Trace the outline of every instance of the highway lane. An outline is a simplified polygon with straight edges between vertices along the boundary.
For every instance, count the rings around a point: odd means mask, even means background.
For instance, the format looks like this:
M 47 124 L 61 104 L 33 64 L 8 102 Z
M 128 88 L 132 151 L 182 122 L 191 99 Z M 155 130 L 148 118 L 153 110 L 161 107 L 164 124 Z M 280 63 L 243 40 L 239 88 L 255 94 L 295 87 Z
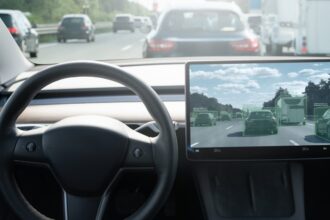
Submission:
M 233 120 L 231 121 L 217 122 L 217 126 L 207 127 L 191 127 L 191 143 L 195 148 L 210 147 L 234 147 L 265 146 L 289 146 L 312 145 L 330 145 L 328 141 L 319 137 L 315 136 L 314 128 L 314 124 L 310 122 L 305 125 L 278 126 L 278 134 L 249 135 L 245 136 L 243 135 L 244 127 L 244 120 Z
M 67 43 L 49 43 L 40 45 L 39 50 L 38 57 L 31 59 L 33 62 L 42 64 L 55 63 L 74 60 L 79 60 L 83 59 L 92 60 L 102 60 L 121 59 L 138 58 L 142 58 L 142 48 L 145 35 L 138 31 L 132 33 L 123 31 L 115 34 L 113 33 L 104 33 L 96 35 L 96 41 L 88 43 L 84 40 L 68 40 Z

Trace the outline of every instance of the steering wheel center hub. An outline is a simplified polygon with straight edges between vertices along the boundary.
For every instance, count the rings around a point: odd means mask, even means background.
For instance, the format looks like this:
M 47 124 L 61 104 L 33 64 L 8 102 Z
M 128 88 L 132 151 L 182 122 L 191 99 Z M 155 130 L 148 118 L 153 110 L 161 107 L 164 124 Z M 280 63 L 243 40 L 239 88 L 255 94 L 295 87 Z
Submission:
M 121 122 L 111 118 L 99 116 L 79 116 L 67 118 L 49 127 L 43 137 L 43 150 L 53 169 L 56 176 L 66 191 L 75 194 L 96 194 L 101 193 L 105 189 L 120 167 L 125 157 L 128 147 L 129 139 L 127 134 L 126 125 Z

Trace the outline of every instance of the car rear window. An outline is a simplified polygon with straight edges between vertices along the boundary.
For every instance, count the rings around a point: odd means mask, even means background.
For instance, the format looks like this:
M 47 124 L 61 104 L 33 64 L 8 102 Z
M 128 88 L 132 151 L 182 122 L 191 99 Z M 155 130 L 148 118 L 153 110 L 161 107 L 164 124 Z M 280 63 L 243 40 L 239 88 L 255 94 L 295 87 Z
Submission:
M 164 31 L 169 32 L 182 33 L 207 32 L 215 33 L 220 32 L 231 32 L 240 31 L 243 29 L 243 25 L 239 17 L 236 13 L 229 11 L 203 11 L 200 10 L 196 11 L 173 11 L 168 13 L 164 20 Z
M 4 23 L 7 27 L 12 27 L 12 19 L 11 15 L 7 14 L 0 14 L 0 18 Z
M 197 117 L 200 119 L 209 119 L 209 115 L 207 114 L 199 114 Z
M 119 16 L 121 17 L 116 17 L 116 21 L 121 22 L 129 22 L 130 18 L 127 16 Z
M 260 119 L 271 118 L 272 116 L 273 115 L 269 112 L 254 112 L 250 113 L 249 119 Z
M 79 25 L 83 24 L 84 20 L 83 18 L 79 17 L 75 17 L 73 18 L 64 18 L 62 22 L 62 25 L 65 26 L 72 26 Z

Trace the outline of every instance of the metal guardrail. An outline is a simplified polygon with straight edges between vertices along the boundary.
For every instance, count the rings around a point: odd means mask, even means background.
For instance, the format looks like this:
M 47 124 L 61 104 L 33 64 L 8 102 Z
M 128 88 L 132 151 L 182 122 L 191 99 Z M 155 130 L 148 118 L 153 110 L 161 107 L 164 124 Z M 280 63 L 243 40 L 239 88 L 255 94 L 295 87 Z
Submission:
M 57 32 L 58 24 L 38 24 L 36 30 L 37 31 L 39 35 L 49 35 L 56 34 Z M 98 29 L 103 29 L 112 28 L 112 22 L 99 22 L 95 24 L 96 31 Z

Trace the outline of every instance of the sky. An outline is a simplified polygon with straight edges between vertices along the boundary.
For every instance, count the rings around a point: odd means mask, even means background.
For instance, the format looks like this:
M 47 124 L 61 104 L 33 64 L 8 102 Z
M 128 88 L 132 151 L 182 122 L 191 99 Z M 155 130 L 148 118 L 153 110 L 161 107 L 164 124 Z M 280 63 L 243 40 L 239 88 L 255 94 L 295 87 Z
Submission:
M 190 66 L 190 91 L 201 93 L 209 97 L 213 97 L 217 98 L 219 103 L 226 104 L 230 104 L 237 108 L 241 108 L 245 106 L 252 106 L 261 107 L 263 102 L 271 100 L 274 96 L 279 87 L 287 89 L 292 96 L 302 96 L 306 86 L 309 81 L 319 83 L 321 79 L 329 79 L 330 67 L 330 62 L 310 63 L 284 63 L 228 64 L 194 64 Z

